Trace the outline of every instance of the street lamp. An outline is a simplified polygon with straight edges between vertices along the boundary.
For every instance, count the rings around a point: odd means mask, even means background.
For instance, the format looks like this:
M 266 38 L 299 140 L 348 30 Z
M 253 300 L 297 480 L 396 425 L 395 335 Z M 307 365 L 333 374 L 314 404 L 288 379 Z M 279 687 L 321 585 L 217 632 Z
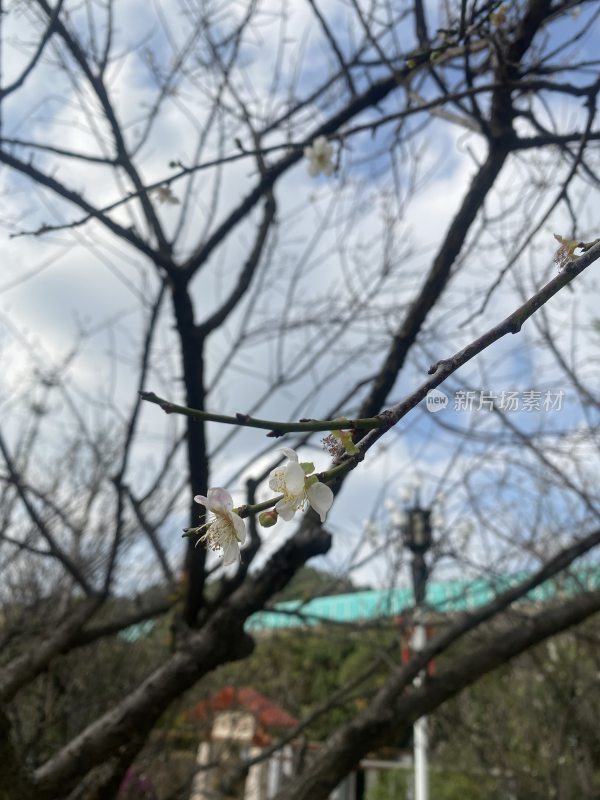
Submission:
M 421 508 L 417 497 L 413 506 L 407 509 L 405 523 L 402 530 L 404 544 L 411 552 L 413 556 L 411 566 L 415 606 L 415 624 L 411 647 L 416 651 L 422 650 L 426 644 L 426 630 L 423 619 L 426 594 L 426 586 L 429 570 L 425 556 L 433 542 L 431 519 L 431 510 Z M 428 739 L 426 718 L 422 717 L 414 722 L 413 735 L 414 742 L 415 800 L 428 800 L 429 792 L 427 762 Z M 420 685 L 423 678 L 423 673 L 415 679 L 415 685 Z
M 428 575 L 428 568 L 424 556 L 431 546 L 433 541 L 431 522 L 431 510 L 421 508 L 417 502 L 415 506 L 407 510 L 406 523 L 403 530 L 403 538 L 405 546 L 412 552 L 413 558 L 411 566 L 412 570 L 413 586 L 416 607 L 422 606 L 425 600 L 426 586 Z

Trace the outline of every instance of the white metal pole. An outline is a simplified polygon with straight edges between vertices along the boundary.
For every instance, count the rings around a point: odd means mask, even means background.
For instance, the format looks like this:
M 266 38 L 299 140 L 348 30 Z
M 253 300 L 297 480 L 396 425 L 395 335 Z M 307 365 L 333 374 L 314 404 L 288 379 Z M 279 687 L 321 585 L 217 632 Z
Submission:
M 427 758 L 428 744 L 427 717 L 422 717 L 414 723 L 413 729 L 414 749 L 414 800 L 428 800 L 429 796 L 428 769 Z M 426 627 L 419 621 L 415 628 L 413 636 L 413 649 L 418 652 L 426 646 Z M 415 681 L 415 685 L 420 685 L 424 674 L 420 674 Z

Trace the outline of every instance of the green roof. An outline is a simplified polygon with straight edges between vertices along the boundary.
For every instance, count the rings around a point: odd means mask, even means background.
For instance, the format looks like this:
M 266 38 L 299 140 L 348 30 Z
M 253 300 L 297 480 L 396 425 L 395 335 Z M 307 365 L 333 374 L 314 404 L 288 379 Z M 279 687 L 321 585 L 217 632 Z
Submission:
M 383 590 L 373 590 L 314 598 L 307 601 L 296 600 L 279 603 L 271 610 L 255 613 L 246 623 L 247 630 L 255 632 L 320 624 L 324 622 L 352 623 L 396 616 L 414 605 L 412 589 L 399 587 Z M 427 586 L 426 606 L 435 613 L 456 613 L 475 609 L 490 601 L 494 596 L 526 578 L 528 573 L 522 572 L 509 576 L 471 580 L 459 579 L 440 582 L 430 581 Z M 574 594 L 580 591 L 600 588 L 600 567 L 585 567 L 545 582 L 527 594 L 526 601 L 544 603 L 555 597 Z

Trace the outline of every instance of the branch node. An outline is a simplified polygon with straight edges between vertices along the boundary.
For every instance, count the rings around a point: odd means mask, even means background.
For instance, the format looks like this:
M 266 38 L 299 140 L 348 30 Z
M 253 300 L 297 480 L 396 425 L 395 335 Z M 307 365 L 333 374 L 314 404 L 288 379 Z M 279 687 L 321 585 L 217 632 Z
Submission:
M 451 365 L 452 361 L 451 359 L 443 359 L 433 363 L 429 368 L 427 375 L 431 375 L 435 374 L 438 370 Z

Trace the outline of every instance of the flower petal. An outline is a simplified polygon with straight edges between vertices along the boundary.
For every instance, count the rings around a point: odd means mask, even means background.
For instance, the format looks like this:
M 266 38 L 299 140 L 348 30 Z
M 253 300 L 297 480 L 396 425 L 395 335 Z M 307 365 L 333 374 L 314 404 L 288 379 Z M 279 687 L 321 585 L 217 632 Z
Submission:
M 270 472 L 269 481 L 269 488 L 275 491 L 281 491 L 283 485 L 285 480 L 285 467 L 277 467 Z
M 197 503 L 206 507 L 207 509 L 208 505 L 208 498 L 205 496 L 201 495 L 197 495 L 193 498 L 196 503 Z
M 217 511 L 215 510 L 228 511 L 233 508 L 233 499 L 229 492 L 222 488 L 209 488 L 207 493 L 208 505 L 209 510 Z
M 285 469 L 285 477 L 286 493 L 295 496 L 304 497 L 305 475 L 304 471 L 297 461 L 289 461 Z
M 240 545 L 245 543 L 246 538 L 246 526 L 243 519 L 237 514 L 233 512 L 229 512 L 229 518 L 234 528 L 235 535 Z
M 235 537 L 231 536 L 223 544 L 223 565 L 228 565 L 240 560 L 240 554 L 239 543 Z
M 298 462 L 298 456 L 296 452 L 292 449 L 288 448 L 283 448 L 282 451 L 283 453 L 289 461 Z
M 275 505 L 275 509 L 280 517 L 285 521 L 290 521 L 293 517 L 295 513 L 296 508 L 288 502 L 282 499 Z
M 332 505 L 334 497 L 331 488 L 322 483 L 318 482 L 311 485 L 307 491 L 307 495 L 309 502 L 312 507 L 320 516 L 321 522 L 325 521 L 327 513 Z

